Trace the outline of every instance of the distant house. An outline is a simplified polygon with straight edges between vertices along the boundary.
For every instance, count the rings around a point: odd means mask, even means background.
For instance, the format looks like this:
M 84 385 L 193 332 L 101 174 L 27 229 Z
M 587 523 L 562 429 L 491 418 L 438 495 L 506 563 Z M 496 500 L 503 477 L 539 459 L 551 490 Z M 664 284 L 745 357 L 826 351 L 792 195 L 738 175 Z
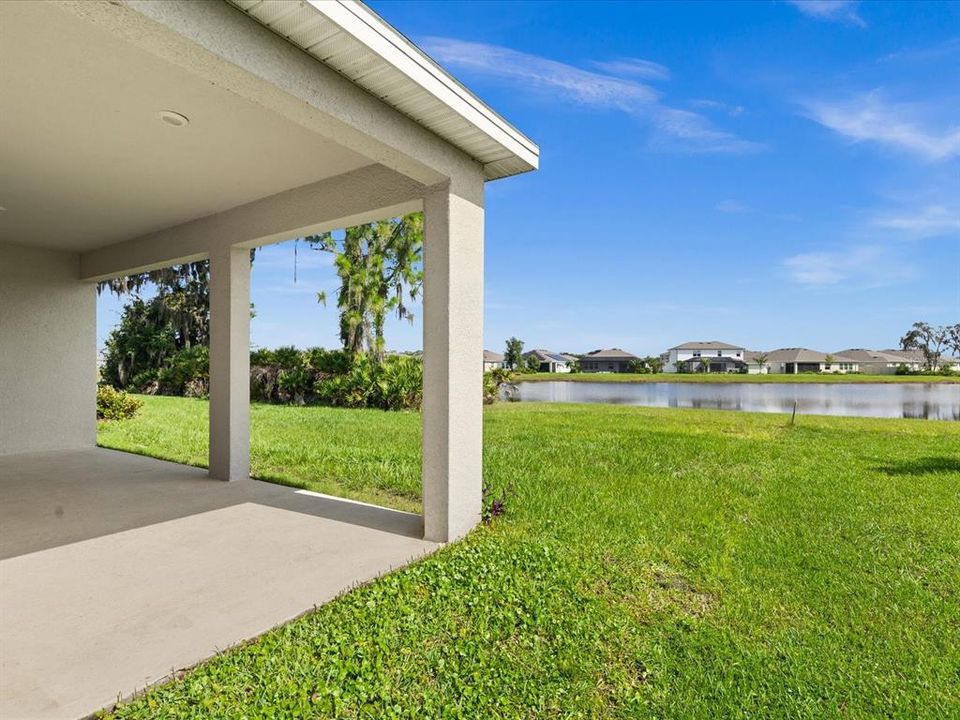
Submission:
M 743 359 L 746 364 L 748 374 L 767 374 L 770 372 L 769 365 L 769 361 L 767 358 L 762 364 L 758 361 L 761 356 L 765 356 L 768 354 L 761 351 L 755 351 L 745 350 L 743 354 Z
M 899 358 L 901 362 L 907 365 L 910 370 L 922 370 L 926 369 L 926 360 L 923 354 L 918 350 L 914 350 L 906 351 L 898 349 L 887 349 L 879 352 Z M 937 369 L 948 367 L 955 371 L 960 371 L 960 358 L 946 355 L 941 355 Z
M 563 373 L 572 371 L 572 365 L 576 358 L 564 354 L 542 349 L 534 349 L 523 354 L 523 358 L 529 363 L 531 358 L 535 358 L 539 363 L 539 372 Z
M 505 359 L 504 355 L 488 350 L 483 350 L 483 371 L 487 372 L 495 369 L 499 369 L 505 367 Z
M 639 358 L 630 353 L 617 348 L 596 350 L 583 356 L 580 362 L 580 370 L 585 373 L 624 373 L 631 372 L 631 363 Z
M 529 361 L 529 358 L 534 357 L 539 361 L 539 372 L 562 373 L 567 373 L 572 371 L 572 360 L 569 356 L 541 349 L 535 349 L 523 354 L 524 359 Z
M 854 359 L 841 354 L 828 354 L 805 348 L 784 348 L 768 352 L 767 362 L 770 374 L 796 374 L 812 372 L 840 373 L 859 372 L 859 363 Z
M 858 364 L 860 372 L 871 374 L 894 374 L 900 366 L 905 366 L 908 370 L 915 371 L 924 369 L 925 363 L 923 356 L 917 352 L 907 352 L 899 350 L 884 350 L 880 351 L 861 348 L 852 348 L 839 351 L 834 356 L 841 356 L 855 360 Z
M 731 372 L 742 372 L 747 366 L 744 356 L 746 352 L 745 348 L 720 341 L 691 341 L 671 348 L 668 352 L 668 360 L 664 367 L 664 372 L 680 372 L 684 371 L 697 372 L 701 371 L 726 373 Z

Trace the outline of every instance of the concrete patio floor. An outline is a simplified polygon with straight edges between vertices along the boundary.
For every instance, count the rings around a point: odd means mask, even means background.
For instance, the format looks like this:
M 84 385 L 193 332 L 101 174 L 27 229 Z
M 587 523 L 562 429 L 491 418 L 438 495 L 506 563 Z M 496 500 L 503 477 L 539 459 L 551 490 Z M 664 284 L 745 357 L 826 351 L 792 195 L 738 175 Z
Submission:
M 438 545 L 423 540 L 421 517 L 251 480 L 226 483 L 209 479 L 204 470 L 98 448 L 0 457 L 0 718 L 74 718 L 87 715 L 224 649 L 291 619 L 349 589 L 434 550 Z

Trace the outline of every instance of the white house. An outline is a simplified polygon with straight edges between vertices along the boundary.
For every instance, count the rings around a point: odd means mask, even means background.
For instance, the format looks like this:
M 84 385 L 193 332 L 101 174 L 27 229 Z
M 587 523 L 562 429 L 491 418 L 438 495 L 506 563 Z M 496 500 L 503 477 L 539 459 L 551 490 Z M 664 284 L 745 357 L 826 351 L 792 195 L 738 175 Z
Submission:
M 859 372 L 859 364 L 855 359 L 839 354 L 832 355 L 805 348 L 784 348 L 768 352 L 767 362 L 770 374 L 797 374 L 811 372 L 842 373 Z
M 688 372 L 702 371 L 701 368 L 705 368 L 707 372 L 733 372 L 740 371 L 745 365 L 744 355 L 746 351 L 743 347 L 719 341 L 690 341 L 669 349 L 667 360 L 664 366 L 664 372 L 679 372 L 678 363 L 683 364 Z
M 559 353 L 541 349 L 534 349 L 523 354 L 524 359 L 528 360 L 532 357 L 539 361 L 539 372 L 562 373 L 569 373 L 572 369 L 571 365 L 572 361 L 570 357 Z
M 505 356 L 499 353 L 487 350 L 483 350 L 483 371 L 488 372 L 495 369 L 502 369 L 505 365 Z
M 469 531 L 480 520 L 482 476 L 482 372 L 484 200 L 486 182 L 537 169 L 538 147 L 366 6 L 349 0 L 209 0 L 92 0 L 88 2 L 0 2 L 0 461 L 1 717 L 84 716 L 154 681 L 267 629 Z M 422 516 L 351 504 L 249 480 L 250 248 L 420 210 L 425 214 L 423 307 Z M 210 328 L 209 471 L 96 448 L 96 282 L 202 258 L 210 261 Z

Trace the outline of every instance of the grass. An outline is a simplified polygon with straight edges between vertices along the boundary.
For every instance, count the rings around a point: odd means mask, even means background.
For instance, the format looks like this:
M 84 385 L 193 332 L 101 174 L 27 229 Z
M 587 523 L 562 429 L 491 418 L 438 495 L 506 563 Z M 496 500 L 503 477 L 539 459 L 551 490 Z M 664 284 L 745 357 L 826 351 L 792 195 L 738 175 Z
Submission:
M 819 384 L 848 383 L 870 383 L 877 384 L 900 383 L 960 383 L 960 374 L 949 375 L 877 375 L 826 373 L 805 373 L 797 375 L 781 374 L 755 375 L 708 373 L 691 373 L 687 374 L 671 373 L 648 374 L 626 373 L 534 373 L 515 376 L 517 382 L 565 381 L 578 382 L 648 383 L 661 382 L 702 383 L 809 383 Z
M 389 413 L 379 410 L 339 410 L 321 407 L 292 407 L 254 403 L 251 407 L 251 474 L 257 478 L 420 513 L 420 442 L 419 413 Z M 119 423 L 100 423 L 97 441 L 103 446 L 204 468 L 208 460 L 208 401 L 192 398 L 139 396 L 145 401 L 144 409 L 136 419 Z
M 179 679 L 115 710 L 114 718 L 448 717 L 777 718 L 959 717 L 960 713 L 960 423 L 804 417 L 791 427 L 785 416 L 595 405 L 502 404 L 488 409 L 485 418 L 485 478 L 498 495 L 508 487 L 506 515 L 465 540 L 345 596 L 242 647 L 227 651 Z M 416 414 L 256 406 L 252 418 L 254 468 L 315 488 L 408 508 L 416 504 L 419 420 Z M 203 461 L 205 403 L 187 399 L 147 398 L 141 418 L 101 427 L 101 444 L 179 460 Z

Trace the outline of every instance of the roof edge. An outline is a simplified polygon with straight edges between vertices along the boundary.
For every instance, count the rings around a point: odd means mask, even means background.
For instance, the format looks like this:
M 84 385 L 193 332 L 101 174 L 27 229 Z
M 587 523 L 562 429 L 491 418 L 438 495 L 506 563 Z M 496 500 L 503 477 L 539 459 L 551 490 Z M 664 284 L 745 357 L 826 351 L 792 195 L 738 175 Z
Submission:
M 457 143 L 456 138 L 446 137 L 429 128 L 446 142 L 464 151 L 482 165 L 489 180 L 539 169 L 539 149 L 537 145 L 445 70 L 414 43 L 363 3 L 358 0 L 297 0 L 302 8 L 308 8 L 338 27 L 375 55 L 404 75 L 413 84 L 434 98 L 462 120 L 487 137 L 514 160 L 505 165 L 505 155 L 498 153 L 498 157 L 478 158 Z M 324 64 L 324 60 L 296 41 L 264 23 L 246 9 L 243 0 L 227 0 L 250 17 Z M 367 89 L 355 79 L 343 75 L 360 88 Z M 404 113 L 415 122 L 426 127 L 417 117 Z

